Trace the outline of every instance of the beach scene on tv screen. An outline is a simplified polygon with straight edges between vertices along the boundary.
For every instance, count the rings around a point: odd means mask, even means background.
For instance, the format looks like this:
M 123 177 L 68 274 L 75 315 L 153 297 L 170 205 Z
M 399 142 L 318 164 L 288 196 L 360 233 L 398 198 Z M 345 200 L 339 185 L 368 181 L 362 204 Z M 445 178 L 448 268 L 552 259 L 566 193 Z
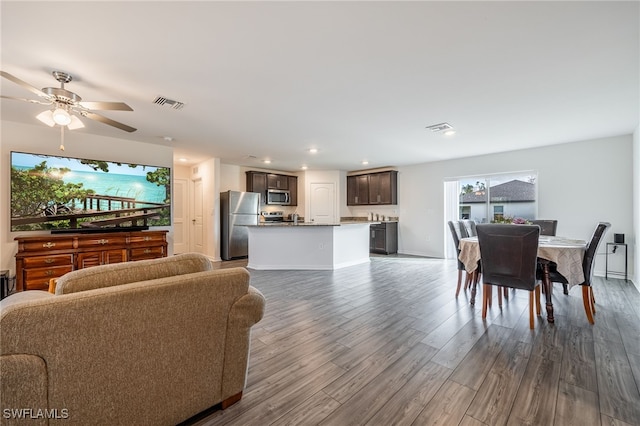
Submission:
M 75 229 L 84 230 L 170 225 L 170 168 L 153 166 L 26 153 L 11 152 L 11 231 Z

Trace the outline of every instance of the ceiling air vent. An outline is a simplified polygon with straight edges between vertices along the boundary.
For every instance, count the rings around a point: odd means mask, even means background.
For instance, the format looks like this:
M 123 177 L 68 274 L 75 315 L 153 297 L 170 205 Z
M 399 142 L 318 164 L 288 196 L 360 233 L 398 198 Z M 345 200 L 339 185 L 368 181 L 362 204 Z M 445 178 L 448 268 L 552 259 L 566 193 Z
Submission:
M 434 124 L 436 125 L 427 126 L 426 129 L 428 129 L 435 133 L 438 132 L 442 132 L 453 129 L 453 127 L 449 124 L 445 122 L 444 123 Z
M 184 107 L 184 103 L 166 98 L 161 96 L 157 96 L 153 103 L 161 106 L 165 106 L 178 110 L 182 109 Z

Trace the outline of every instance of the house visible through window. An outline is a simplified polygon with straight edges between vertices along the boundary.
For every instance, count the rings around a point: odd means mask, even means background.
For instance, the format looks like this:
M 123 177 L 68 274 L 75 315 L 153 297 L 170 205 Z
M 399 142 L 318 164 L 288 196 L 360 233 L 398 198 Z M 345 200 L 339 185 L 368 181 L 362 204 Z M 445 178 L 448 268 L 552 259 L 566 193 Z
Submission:
M 514 173 L 468 177 L 458 179 L 459 195 L 459 219 L 470 219 L 478 223 L 485 223 L 513 218 L 521 218 L 531 220 L 536 219 L 537 213 L 537 191 L 536 187 L 537 173 L 531 171 Z
M 469 206 L 460 206 L 460 219 L 469 219 L 470 217 L 471 211 L 471 207 Z

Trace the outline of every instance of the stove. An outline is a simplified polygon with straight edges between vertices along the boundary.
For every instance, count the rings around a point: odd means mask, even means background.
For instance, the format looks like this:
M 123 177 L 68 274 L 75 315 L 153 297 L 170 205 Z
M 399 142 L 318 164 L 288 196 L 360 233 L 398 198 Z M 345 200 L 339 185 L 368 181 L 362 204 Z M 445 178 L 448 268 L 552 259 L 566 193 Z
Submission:
M 283 222 L 284 220 L 284 212 L 282 211 L 263 211 L 262 210 L 261 215 L 264 219 L 265 224 L 266 223 L 279 222 Z

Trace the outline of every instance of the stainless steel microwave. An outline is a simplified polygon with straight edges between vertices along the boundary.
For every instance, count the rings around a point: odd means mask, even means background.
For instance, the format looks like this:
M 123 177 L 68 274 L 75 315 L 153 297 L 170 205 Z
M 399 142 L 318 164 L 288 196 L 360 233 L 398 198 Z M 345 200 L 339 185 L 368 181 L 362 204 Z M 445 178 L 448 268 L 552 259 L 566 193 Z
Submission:
M 267 191 L 267 197 L 266 204 L 279 205 L 290 205 L 291 203 L 290 191 L 287 190 L 269 189 Z

